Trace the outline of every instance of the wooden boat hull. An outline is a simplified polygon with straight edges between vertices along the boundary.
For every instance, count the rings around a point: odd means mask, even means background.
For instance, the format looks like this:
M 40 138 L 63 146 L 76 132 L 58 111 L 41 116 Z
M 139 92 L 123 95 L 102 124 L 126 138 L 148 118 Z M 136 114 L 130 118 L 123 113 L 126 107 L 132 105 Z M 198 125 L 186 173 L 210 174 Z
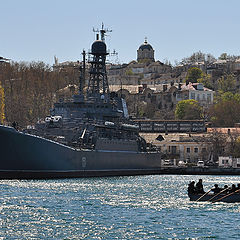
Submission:
M 240 193 L 234 193 L 234 194 L 227 196 L 229 194 L 218 194 L 220 195 L 214 194 L 208 194 L 202 197 L 199 201 L 201 201 L 222 202 L 233 203 L 240 202 Z M 190 201 L 196 201 L 204 194 L 188 194 Z M 214 198 L 211 200 L 209 199 Z M 217 197 L 214 197 L 215 196 Z

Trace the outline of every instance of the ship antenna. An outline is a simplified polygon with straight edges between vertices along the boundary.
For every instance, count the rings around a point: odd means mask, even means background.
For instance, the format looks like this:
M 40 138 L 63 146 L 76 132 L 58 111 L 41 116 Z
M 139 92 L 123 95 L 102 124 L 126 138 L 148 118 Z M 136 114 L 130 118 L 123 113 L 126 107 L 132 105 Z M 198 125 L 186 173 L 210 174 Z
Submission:
M 104 28 L 104 24 L 102 22 L 102 28 L 100 30 L 98 29 L 93 28 L 93 32 L 100 33 L 101 39 L 101 41 L 105 42 L 105 39 L 106 33 L 111 32 L 112 32 L 112 30 L 107 28 Z

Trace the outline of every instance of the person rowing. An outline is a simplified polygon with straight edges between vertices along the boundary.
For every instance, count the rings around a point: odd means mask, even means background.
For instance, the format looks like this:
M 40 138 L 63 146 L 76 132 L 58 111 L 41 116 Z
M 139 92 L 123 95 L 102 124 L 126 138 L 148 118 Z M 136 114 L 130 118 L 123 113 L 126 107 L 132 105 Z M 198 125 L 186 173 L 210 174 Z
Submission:
M 189 183 L 188 188 L 188 193 L 193 194 L 204 194 L 205 192 L 203 188 L 202 179 L 199 179 L 199 180 L 196 185 L 195 187 L 195 182 L 193 181 Z
M 195 194 L 196 193 L 195 182 L 193 181 L 189 183 L 188 186 L 188 193 L 193 194 Z
M 229 192 L 231 193 L 236 191 L 237 189 L 235 184 L 232 184 L 232 186 Z
M 223 188 L 220 188 L 217 183 L 216 185 L 215 183 L 214 188 L 212 188 L 204 193 L 198 193 L 196 190 L 195 182 L 193 181 L 189 183 L 188 190 L 188 195 L 190 199 L 190 201 L 197 201 L 195 202 L 204 201 L 208 201 L 213 203 L 218 202 L 223 202 L 232 203 L 239 202 L 240 204 L 240 183 L 236 188 L 236 185 L 234 184 L 229 187 L 226 185 L 225 184 Z M 209 193 L 212 191 L 214 194 Z
M 206 193 L 205 192 L 203 188 L 202 179 L 199 179 L 199 180 L 196 185 L 196 193 L 202 194 Z
M 208 200 L 209 201 L 213 201 L 213 199 L 214 199 L 221 194 L 225 194 L 225 195 L 229 193 L 229 189 L 231 189 L 227 186 L 229 185 L 224 185 L 224 188 L 220 190 L 222 191 L 218 192 L 220 193 L 214 194 L 215 195 Z
M 221 189 L 226 191 L 222 191 L 225 193 L 226 195 L 229 191 L 230 187 L 227 186 L 229 185 L 224 185 L 224 187 L 225 188 Z
M 223 189 L 219 188 L 218 184 L 216 184 L 213 186 L 215 187 L 210 190 L 214 192 L 214 194 L 217 194 Z

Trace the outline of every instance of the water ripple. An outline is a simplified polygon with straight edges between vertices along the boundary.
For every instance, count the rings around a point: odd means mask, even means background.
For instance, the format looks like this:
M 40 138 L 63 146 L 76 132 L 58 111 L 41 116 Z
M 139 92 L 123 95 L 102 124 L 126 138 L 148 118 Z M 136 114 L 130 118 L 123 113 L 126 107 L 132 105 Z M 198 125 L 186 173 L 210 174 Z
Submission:
M 187 184 L 192 180 L 197 180 L 199 176 L 171 176 L 158 175 L 154 176 L 120 177 L 106 178 L 76 179 L 27 181 L 5 180 L 0 181 L 0 239 L 239 239 L 240 224 L 240 204 L 190 202 L 186 193 Z M 202 176 L 206 189 L 210 189 L 216 182 L 222 185 L 240 182 L 240 177 L 234 176 Z

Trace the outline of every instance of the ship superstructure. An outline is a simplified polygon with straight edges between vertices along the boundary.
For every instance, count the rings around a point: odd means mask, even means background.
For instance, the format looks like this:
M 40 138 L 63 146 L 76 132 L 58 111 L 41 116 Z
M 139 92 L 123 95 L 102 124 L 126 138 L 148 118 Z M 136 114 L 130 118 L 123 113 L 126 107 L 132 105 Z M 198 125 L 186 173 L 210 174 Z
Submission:
M 91 66 L 89 72 L 89 79 L 86 93 L 84 94 L 83 88 L 85 84 L 85 54 L 83 51 L 83 67 L 80 72 L 79 94 L 73 96 L 71 101 L 55 103 L 50 116 L 45 118 L 45 121 L 41 121 L 36 124 L 35 129 L 26 130 L 26 132 L 37 135 L 80 149 L 84 148 L 91 149 L 99 149 L 101 145 L 105 149 L 103 142 L 107 142 L 111 150 L 116 149 L 131 149 L 131 145 L 135 151 L 146 149 L 145 142 L 138 134 L 138 126 L 130 123 L 128 119 L 128 113 L 126 103 L 124 99 L 120 98 L 114 93 L 110 93 L 107 79 L 106 64 L 107 48 L 104 39 L 105 30 L 101 28 L 101 41 L 97 33 L 97 38 L 91 47 L 91 55 L 90 62 Z M 102 139 L 111 139 L 113 143 L 109 145 L 110 142 Z M 130 144 L 122 144 L 125 140 Z M 118 141 L 122 147 L 118 146 Z M 100 138 L 102 143 L 100 144 Z

